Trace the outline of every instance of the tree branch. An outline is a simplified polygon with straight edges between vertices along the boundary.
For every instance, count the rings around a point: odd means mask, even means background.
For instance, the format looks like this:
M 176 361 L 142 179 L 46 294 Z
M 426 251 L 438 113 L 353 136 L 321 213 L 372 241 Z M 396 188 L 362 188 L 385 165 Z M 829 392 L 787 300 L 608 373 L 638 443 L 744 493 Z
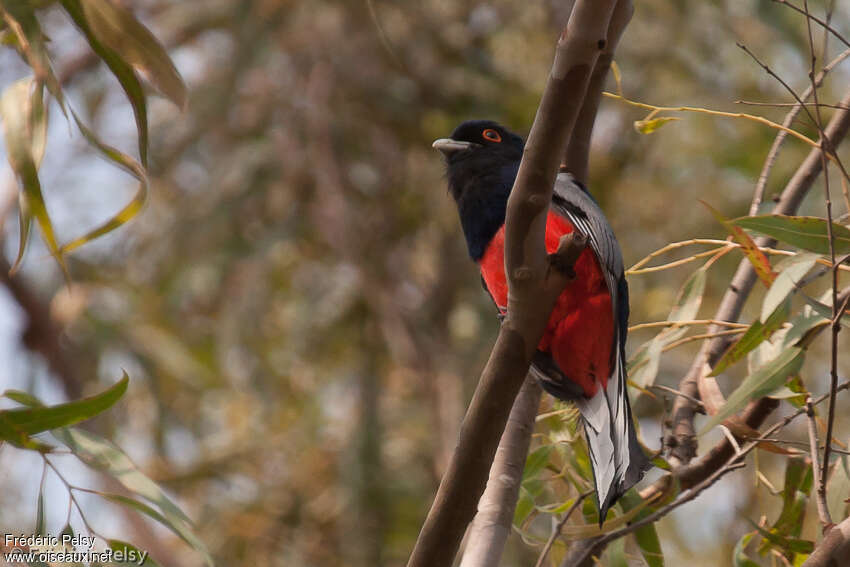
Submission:
M 806 407 L 797 410 L 772 425 L 763 433 L 747 437 L 733 437 L 747 444 L 742 448 L 736 447 L 720 457 L 719 451 L 712 455 L 713 465 L 701 467 L 702 476 L 698 478 L 679 476 L 681 489 L 687 491 L 672 502 L 656 510 L 651 514 L 624 527 L 587 541 L 581 547 L 577 546 L 562 563 L 562 567 L 590 567 L 594 565 L 592 558 L 601 554 L 606 544 L 659 519 L 675 508 L 693 499 L 722 476 L 734 469 L 745 466 L 742 459 L 749 452 L 800 416 L 807 413 Z M 657 490 L 666 490 L 673 475 L 668 475 L 652 486 L 640 492 L 643 499 L 657 497 Z M 813 407 L 831 398 L 829 394 L 825 394 L 810 402 Z M 850 388 L 850 382 L 844 382 L 837 390 L 841 391 Z M 731 447 L 731 443 L 727 439 L 726 446 Z M 844 291 L 850 295 L 850 287 Z M 680 471 L 689 467 L 681 467 Z
M 686 397 L 677 397 L 672 408 L 672 426 L 670 434 L 665 438 L 665 444 L 670 452 L 672 463 L 676 466 L 686 465 L 696 454 L 696 444 L 693 422 L 697 406 Z M 712 389 L 717 389 L 716 382 L 704 380 L 709 368 L 715 365 L 731 340 L 727 337 L 719 337 L 704 344 L 689 371 L 679 384 L 678 390 L 690 397 L 699 397 L 706 403 Z M 784 189 L 773 212 L 779 214 L 794 214 L 822 170 L 821 149 L 814 149 L 808 155 Z M 755 270 L 746 258 L 741 261 L 713 319 L 725 321 L 736 321 L 756 280 Z M 841 109 L 835 112 L 825 129 L 825 134 L 831 147 L 836 147 L 844 138 L 850 129 L 850 110 Z M 755 241 L 758 246 L 772 246 L 773 240 L 766 238 L 760 238 Z M 841 106 L 850 105 L 850 90 L 842 99 Z M 709 328 L 708 333 L 715 332 L 720 329 Z M 764 411 L 767 407 L 763 405 L 758 412 Z
M 461 567 L 498 565 L 506 540 L 510 533 L 512 519 L 517 500 L 522 470 L 527 452 L 537 406 L 541 392 L 538 385 L 534 398 L 534 408 L 529 411 L 529 404 L 522 398 L 530 380 L 527 379 L 515 403 L 491 470 L 487 487 L 478 506 L 478 512 L 473 522 L 462 561 Z M 593 67 L 584 100 L 568 143 L 561 170 L 570 172 L 580 182 L 587 184 L 591 136 L 605 81 L 620 38 L 634 11 L 632 0 L 619 0 L 615 7 L 609 23 L 604 47 Z M 519 413 L 522 419 L 514 419 L 514 413 Z M 538 561 L 544 560 L 546 554 L 545 550 Z M 504 446 L 504 457 L 499 458 Z M 518 466 L 518 474 L 513 468 Z
M 508 313 L 463 421 L 460 438 L 409 560 L 408 567 L 438 567 L 451 565 L 466 527 L 473 516 L 514 399 L 526 374 L 555 302 L 569 278 L 559 267 L 572 265 L 584 246 L 584 239 L 572 233 L 564 237 L 553 262 L 546 252 L 544 238 L 547 213 L 557 170 L 583 101 L 592 70 L 604 45 L 615 0 L 579 0 L 575 5 L 566 28 L 559 39 L 553 66 L 527 142 L 517 178 L 508 203 L 506 218 L 505 265 L 509 284 Z
M 20 274 L 13 277 L 9 275 L 10 266 L 7 260 L 0 253 L 0 283 L 4 284 L 11 295 L 27 316 L 27 325 L 22 335 L 21 340 L 28 350 L 42 354 L 52 373 L 59 379 L 67 397 L 72 400 L 81 397 L 83 390 L 83 380 L 74 363 L 69 359 L 67 351 L 62 342 L 62 328 L 50 313 L 49 305 L 42 300 Z
M 605 45 L 593 69 L 585 98 L 572 135 L 568 144 L 562 167 L 566 171 L 570 172 L 579 181 L 586 184 L 588 180 L 589 160 L 591 138 L 596 116 L 609 69 L 613 60 L 615 51 L 621 37 L 634 12 L 632 0 L 620 0 L 616 5 L 609 24 Z
M 488 567 L 498 565 L 507 539 L 510 533 L 524 468 L 541 396 L 542 389 L 537 380 L 529 374 L 526 378 L 514 403 L 493 462 L 485 490 L 478 503 L 478 511 L 472 523 L 460 567 Z
M 825 486 L 821 480 L 821 467 L 819 463 L 818 451 L 817 428 L 813 404 L 810 395 L 806 401 L 807 426 L 809 439 L 810 450 L 815 488 L 816 501 L 818 516 L 823 528 L 828 529 L 833 523 L 831 519 L 826 500 L 826 495 Z M 826 444 L 830 443 L 829 437 Z
M 759 176 L 749 212 L 750 216 L 756 215 L 762 202 L 769 175 L 776 161 L 779 151 L 788 135 L 786 131 L 779 131 L 776 136 L 766 158 Z M 847 49 L 826 65 L 821 70 L 814 80 L 814 85 L 820 87 L 829 72 L 838 64 L 850 55 L 850 49 Z M 782 126 L 789 128 L 792 124 L 804 106 L 795 102 L 783 121 Z M 812 84 L 801 94 L 800 98 L 805 101 L 811 96 L 813 89 Z
M 730 471 L 746 466 L 743 460 L 746 455 L 759 445 L 762 439 L 768 437 L 789 423 L 794 418 L 790 416 L 769 427 L 757 440 L 751 441 L 739 450 L 734 452 L 720 467 L 715 470 L 703 480 L 690 488 L 673 501 L 659 508 L 647 516 L 624 527 L 605 534 L 596 540 L 592 548 L 588 548 L 574 561 L 573 565 L 581 566 L 596 552 L 608 543 L 635 531 L 640 528 L 655 522 L 676 508 L 694 499 Z
M 677 478 L 682 489 L 687 489 L 702 481 L 716 470 L 734 454 L 735 449 L 725 437 L 709 451 L 698 459 L 689 464 L 675 469 L 672 475 L 666 475 L 651 485 L 640 491 L 641 498 L 645 500 L 653 497 L 658 493 L 666 490 L 673 476 Z M 760 427 L 771 413 L 779 406 L 779 401 L 771 398 L 763 398 L 749 403 L 739 418 L 751 429 L 756 429 Z M 840 302 L 850 296 L 850 287 L 843 290 L 839 297 Z M 815 406 L 829 398 L 829 394 L 824 394 L 812 402 Z M 828 326 L 821 326 L 814 329 L 810 338 L 824 331 Z M 845 383 L 836 389 L 841 392 L 848 387 L 850 383 Z M 791 418 L 795 418 L 806 411 L 801 409 L 794 413 Z M 735 439 L 741 442 L 747 439 L 733 434 Z
M 847 518 L 828 531 L 825 536 L 820 545 L 816 547 L 814 551 L 803 564 L 802 567 L 841 567 L 839 566 L 850 564 L 850 518 Z

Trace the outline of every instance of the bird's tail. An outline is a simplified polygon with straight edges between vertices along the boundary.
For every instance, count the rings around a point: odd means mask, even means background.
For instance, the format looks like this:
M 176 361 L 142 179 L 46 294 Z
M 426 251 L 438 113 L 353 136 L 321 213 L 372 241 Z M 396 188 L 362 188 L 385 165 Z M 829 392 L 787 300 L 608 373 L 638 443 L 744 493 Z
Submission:
M 651 464 L 638 443 L 636 435 L 626 388 L 626 373 L 623 353 L 615 357 L 615 367 L 605 389 L 599 388 L 594 397 L 581 399 L 576 402 L 582 416 L 597 493 L 600 527 L 606 517 L 608 509 L 630 488 L 641 479 Z

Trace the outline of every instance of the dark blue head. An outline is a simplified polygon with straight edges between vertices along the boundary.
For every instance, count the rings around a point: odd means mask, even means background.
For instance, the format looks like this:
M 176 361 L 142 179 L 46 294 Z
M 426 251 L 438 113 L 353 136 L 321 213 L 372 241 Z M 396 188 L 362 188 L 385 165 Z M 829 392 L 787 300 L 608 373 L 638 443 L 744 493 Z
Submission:
M 515 179 L 523 151 L 524 143 L 522 138 L 493 121 L 475 120 L 463 122 L 455 129 L 450 138 L 436 140 L 432 146 L 445 154 L 449 189 L 457 204 L 461 222 L 470 255 L 476 261 L 482 257 L 490 241 L 504 223 L 507 201 Z

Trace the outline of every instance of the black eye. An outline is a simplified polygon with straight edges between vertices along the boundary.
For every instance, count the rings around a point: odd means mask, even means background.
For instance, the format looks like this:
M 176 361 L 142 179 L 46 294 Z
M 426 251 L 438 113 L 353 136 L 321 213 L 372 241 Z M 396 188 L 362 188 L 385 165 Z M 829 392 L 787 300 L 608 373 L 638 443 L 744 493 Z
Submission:
M 482 136 L 486 139 L 490 141 L 497 142 L 501 142 L 502 140 L 501 136 L 496 130 L 492 129 L 486 129 L 482 132 Z

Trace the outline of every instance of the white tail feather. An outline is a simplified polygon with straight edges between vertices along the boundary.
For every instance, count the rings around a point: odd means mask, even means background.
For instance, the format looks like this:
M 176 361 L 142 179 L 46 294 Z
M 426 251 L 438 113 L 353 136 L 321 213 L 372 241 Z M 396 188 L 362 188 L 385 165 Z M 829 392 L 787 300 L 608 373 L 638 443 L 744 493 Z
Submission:
M 615 484 L 615 478 L 619 472 L 617 447 L 612 441 L 611 423 L 612 424 L 610 411 L 604 390 L 600 388 L 592 398 L 584 398 L 576 402 L 580 412 L 584 420 L 585 430 L 597 493 L 598 500 L 600 507 L 608 500 L 609 493 Z
M 604 519 L 609 506 L 636 482 L 642 477 L 644 471 L 649 467 L 649 463 L 637 442 L 633 427 L 631 412 L 628 407 L 625 367 L 621 352 L 615 358 L 615 366 L 604 390 L 601 385 L 593 397 L 576 400 L 577 406 L 583 418 L 596 487 L 600 513 L 600 524 Z

